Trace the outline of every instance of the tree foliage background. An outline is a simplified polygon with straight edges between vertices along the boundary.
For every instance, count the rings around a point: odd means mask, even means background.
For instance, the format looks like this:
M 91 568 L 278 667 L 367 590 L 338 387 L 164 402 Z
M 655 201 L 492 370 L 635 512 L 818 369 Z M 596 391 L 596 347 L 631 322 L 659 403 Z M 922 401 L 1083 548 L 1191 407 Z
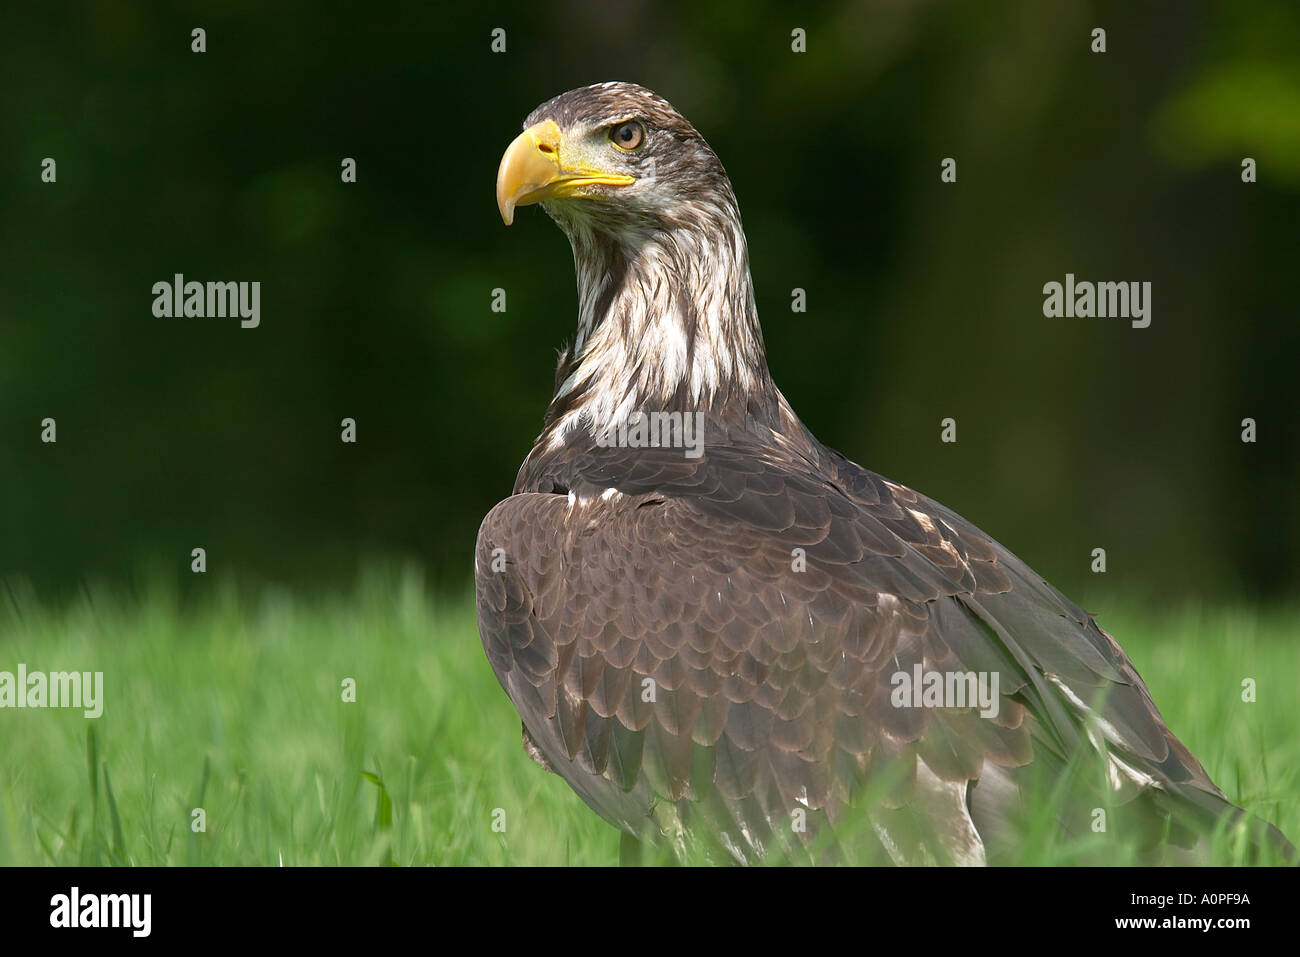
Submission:
M 530 109 L 561 90 L 605 79 L 631 79 L 662 92 L 703 132 L 728 168 L 740 200 L 774 377 L 821 440 L 962 512 L 1067 590 L 1088 580 L 1091 549 L 1108 549 L 1108 585 L 1174 596 L 1203 593 L 1293 594 L 1300 575 L 1300 443 L 1294 369 L 1300 346 L 1295 287 L 1300 188 L 1300 7 L 1287 3 L 898 3 L 679 3 L 333 4 L 236 1 L 185 4 L 87 3 L 12 5 L 0 30 L 5 148 L 0 151 L 0 576 L 59 591 L 90 577 L 126 582 L 161 569 L 186 578 L 191 548 L 204 546 L 213 572 L 327 588 L 374 555 L 416 556 L 451 586 L 469 578 L 477 522 L 510 488 L 550 396 L 556 347 L 572 333 L 576 307 L 570 250 L 538 209 L 504 229 L 492 201 L 497 160 Z M 243 331 L 236 320 L 154 318 L 150 286 L 179 272 L 191 279 L 261 281 L 262 326 Z M 1041 286 L 1070 272 L 1080 279 L 1153 282 L 1153 323 L 1043 318 Z M 357 445 L 339 442 L 342 417 L 358 420 Z M 58 444 L 38 441 L 44 417 L 57 418 Z M 341 158 L 357 159 L 358 183 L 340 183 Z M 941 444 L 939 421 L 957 419 L 958 443 Z M 940 183 L 940 160 L 957 159 L 958 183 Z M 1242 418 L 1258 420 L 1258 443 L 1240 442 Z M 1090 53 L 1090 30 L 1107 29 L 1107 53 Z M 1241 183 L 1244 156 L 1258 161 L 1259 183 Z M 42 158 L 57 159 L 57 184 L 40 182 Z M 207 30 L 207 53 L 190 52 L 191 28 Z M 790 52 L 792 28 L 806 29 L 808 53 Z M 792 288 L 807 290 L 808 312 L 790 312 Z M 490 52 L 493 28 L 507 30 L 507 53 Z M 507 290 L 507 312 L 490 311 L 493 288 Z

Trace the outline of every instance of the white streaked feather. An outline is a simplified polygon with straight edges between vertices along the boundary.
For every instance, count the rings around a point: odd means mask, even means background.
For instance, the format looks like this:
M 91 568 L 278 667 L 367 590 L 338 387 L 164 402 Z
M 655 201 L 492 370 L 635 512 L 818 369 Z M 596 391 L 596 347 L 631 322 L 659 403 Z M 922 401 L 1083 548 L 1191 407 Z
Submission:
M 1045 677 L 1057 687 L 1062 693 L 1084 716 L 1086 723 L 1085 728 L 1087 736 L 1094 749 L 1107 757 L 1107 775 L 1112 789 L 1119 791 L 1123 786 L 1122 775 L 1141 788 L 1163 788 L 1161 782 L 1153 776 L 1141 771 L 1114 755 L 1096 735 L 1092 728 L 1099 730 L 1106 742 L 1123 747 L 1129 747 L 1113 724 L 1099 715 L 1055 674 L 1047 673 Z

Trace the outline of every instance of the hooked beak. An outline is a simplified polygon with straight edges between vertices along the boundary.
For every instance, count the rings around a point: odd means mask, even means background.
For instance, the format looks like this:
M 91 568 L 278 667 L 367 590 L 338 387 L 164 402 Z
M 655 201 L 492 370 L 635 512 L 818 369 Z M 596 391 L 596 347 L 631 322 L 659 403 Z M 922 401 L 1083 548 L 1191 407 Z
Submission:
M 503 220 L 507 226 L 512 224 L 516 207 L 529 205 L 553 199 L 592 194 L 584 188 L 591 186 L 626 186 L 635 182 L 635 177 L 598 168 L 574 158 L 566 162 L 564 156 L 564 137 L 555 121 L 546 120 L 524 131 L 508 146 L 499 166 L 496 187 L 497 204 Z

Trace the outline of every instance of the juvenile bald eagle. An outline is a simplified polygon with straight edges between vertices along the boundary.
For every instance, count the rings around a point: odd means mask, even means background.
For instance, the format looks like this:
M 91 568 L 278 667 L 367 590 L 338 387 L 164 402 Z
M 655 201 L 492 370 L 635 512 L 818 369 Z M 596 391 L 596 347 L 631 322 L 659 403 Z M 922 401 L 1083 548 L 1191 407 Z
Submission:
M 737 201 L 721 163 L 699 133 L 661 97 L 633 83 L 603 83 L 562 94 L 534 110 L 501 160 L 495 194 L 506 225 L 520 206 L 540 203 L 573 244 L 578 286 L 577 337 L 563 353 L 543 431 L 521 468 L 512 493 L 482 523 L 476 551 L 477 616 L 487 658 L 521 717 L 526 750 L 617 828 L 691 859 L 979 863 L 1015 860 L 1027 844 L 1034 811 L 1048 806 L 1061 840 L 1132 836 L 1156 860 L 1169 848 L 1194 848 L 1217 823 L 1249 828 L 1248 841 L 1287 847 L 1280 835 L 1234 808 L 1164 722 L 1129 658 L 1093 619 L 991 538 L 941 504 L 862 468 L 816 440 L 772 381 L 766 361 Z M 972 676 L 993 694 L 980 704 Z M 1112 815 L 1099 833 L 1097 809 Z

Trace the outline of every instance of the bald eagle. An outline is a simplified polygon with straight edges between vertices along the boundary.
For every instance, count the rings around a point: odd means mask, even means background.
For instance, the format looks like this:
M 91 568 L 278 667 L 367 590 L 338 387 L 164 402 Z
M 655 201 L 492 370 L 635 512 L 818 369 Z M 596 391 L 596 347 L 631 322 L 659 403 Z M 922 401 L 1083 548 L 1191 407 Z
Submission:
M 495 196 L 507 226 L 519 207 L 539 203 L 572 242 L 578 286 L 577 336 L 562 355 L 544 427 L 507 497 L 482 522 L 476 549 L 476 612 L 486 657 L 522 719 L 525 750 L 623 833 L 689 860 L 977 864 L 1016 861 L 1046 806 L 1059 840 L 1104 843 L 1107 833 L 1133 837 L 1147 861 L 1201 851 L 1215 826 L 1242 827 L 1249 843 L 1290 850 L 1281 834 L 1235 808 L 1166 725 L 1128 656 L 1092 618 L 972 523 L 924 495 L 874 474 L 820 443 L 798 418 L 768 372 L 737 200 L 721 163 L 700 134 L 666 100 L 637 84 L 610 82 L 566 92 L 534 110 L 500 162 Z

